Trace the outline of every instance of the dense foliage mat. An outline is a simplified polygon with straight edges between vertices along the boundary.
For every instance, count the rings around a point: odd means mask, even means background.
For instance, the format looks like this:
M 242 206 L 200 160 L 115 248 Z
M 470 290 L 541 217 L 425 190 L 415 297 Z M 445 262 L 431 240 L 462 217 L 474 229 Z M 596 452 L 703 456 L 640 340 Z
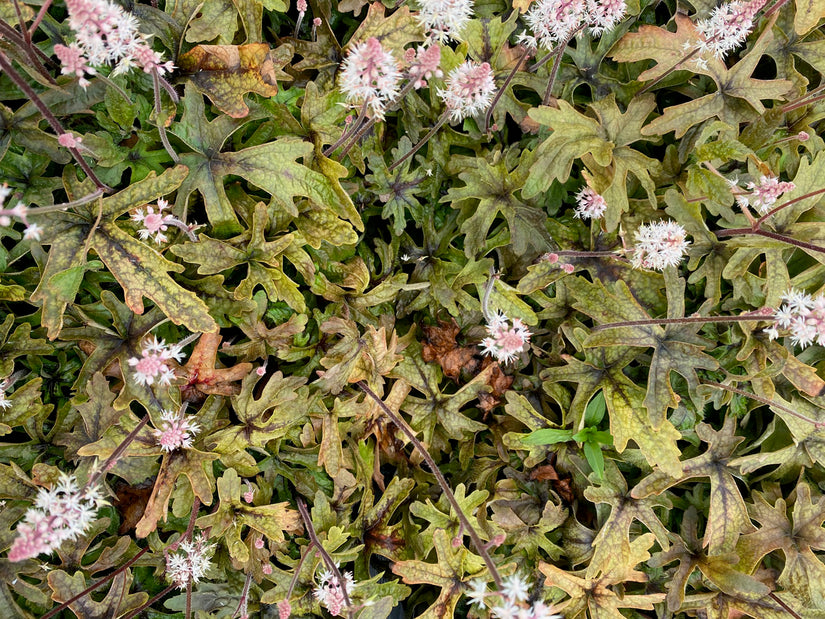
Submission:
M 819 132 L 825 113 L 825 0 L 738 0 L 717 6 L 708 0 L 385 0 L 154 0 L 148 4 L 102 0 L 0 0 L 0 383 L 0 617 L 102 618 L 343 616 L 376 619 L 391 617 L 812 619 L 825 616 L 825 147 Z

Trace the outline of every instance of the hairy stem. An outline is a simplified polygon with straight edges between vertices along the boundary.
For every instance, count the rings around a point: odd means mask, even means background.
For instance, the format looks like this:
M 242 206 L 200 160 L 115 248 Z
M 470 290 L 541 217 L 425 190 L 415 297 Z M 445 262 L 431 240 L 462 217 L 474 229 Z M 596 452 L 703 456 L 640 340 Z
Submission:
M 0 67 L 6 74 L 36 106 L 58 136 L 64 134 L 65 130 L 57 119 L 37 94 L 13 67 L 8 57 L 0 50 Z M 113 190 L 101 182 L 97 177 L 76 148 L 69 148 L 70 152 L 80 167 L 94 183 L 97 187 L 107 193 Z
M 524 51 L 517 61 L 517 63 L 508 75 L 505 81 L 501 87 L 496 93 L 485 115 L 484 123 L 482 131 L 486 134 L 489 130 L 490 121 L 496 106 L 514 78 L 516 74 L 529 55 L 529 50 L 525 47 Z
M 821 253 L 825 253 L 825 248 L 809 243 L 803 241 L 799 241 L 788 236 L 759 229 L 744 228 L 738 229 L 729 229 L 716 232 L 716 236 L 720 238 L 725 237 L 729 237 L 743 235 L 755 235 L 779 241 L 805 249 Z
M 476 551 L 483 559 L 496 585 L 497 589 L 502 590 L 502 580 L 497 568 L 490 555 L 486 546 L 471 523 L 464 513 L 447 481 L 432 457 L 411 428 L 402 418 L 391 410 L 369 387 L 364 381 L 359 381 L 355 384 L 368 395 L 379 407 L 382 411 L 407 438 L 419 452 L 435 477 L 445 496 L 456 513 L 463 530 L 469 535 Z
M 133 619 L 139 615 L 145 610 L 152 607 L 156 602 L 164 598 L 169 593 L 176 588 L 176 584 L 171 584 L 164 589 L 138 608 L 133 611 L 124 617 L 122 619 Z
M 152 73 L 157 124 L 161 141 L 165 149 L 176 165 L 180 162 L 180 158 L 174 150 L 171 145 L 166 134 L 165 125 L 166 116 L 161 117 L 162 111 L 160 87 L 160 77 L 156 68 L 153 68 Z
M 623 321 L 596 326 L 591 332 L 594 332 L 623 327 L 677 324 L 695 324 L 718 323 L 758 321 L 770 320 L 774 313 L 772 309 L 770 314 L 755 312 L 751 314 L 745 314 L 737 316 L 709 316 L 703 317 L 699 316 L 676 318 L 648 319 L 629 321 Z
M 447 121 L 450 114 L 450 110 L 445 110 L 445 111 L 436 123 L 420 141 L 409 151 L 388 167 L 388 171 L 391 172 L 417 152 Z
M 298 497 L 296 502 L 299 512 L 307 530 L 312 545 L 316 548 L 327 568 L 338 581 L 347 610 L 348 616 L 352 619 L 354 613 L 348 593 L 346 590 L 345 581 L 340 571 L 332 558 L 322 545 L 313 526 L 310 514 L 305 503 L 302 498 Z
M 732 386 L 712 381 L 702 381 L 702 384 L 714 387 L 740 395 L 756 401 L 768 406 L 772 406 L 795 417 L 812 424 L 818 428 L 825 427 L 825 421 L 817 421 L 785 406 L 768 399 Z

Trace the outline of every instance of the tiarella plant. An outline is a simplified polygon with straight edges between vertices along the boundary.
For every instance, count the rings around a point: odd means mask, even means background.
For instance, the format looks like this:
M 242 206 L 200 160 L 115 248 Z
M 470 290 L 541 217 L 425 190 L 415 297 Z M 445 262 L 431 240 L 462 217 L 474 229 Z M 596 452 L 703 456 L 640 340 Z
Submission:
M 720 617 L 805 618 L 824 614 L 825 318 L 825 142 L 822 133 L 824 7 L 818 2 L 739 0 L 714 4 L 611 0 L 522 0 L 490 4 L 464 0 L 204 1 L 10 0 L 0 10 L 0 510 L 2 618 L 273 617 L 567 619 Z

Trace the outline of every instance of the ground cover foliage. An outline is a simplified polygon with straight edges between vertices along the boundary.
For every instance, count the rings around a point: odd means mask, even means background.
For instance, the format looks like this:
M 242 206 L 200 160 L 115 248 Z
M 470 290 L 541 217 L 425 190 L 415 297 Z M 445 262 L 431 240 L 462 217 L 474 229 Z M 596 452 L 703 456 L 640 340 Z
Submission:
M 820 135 L 825 44 L 823 0 L 735 3 L 719 10 L 708 0 L 613 3 L 614 21 L 593 18 L 606 4 L 588 3 L 590 20 L 540 36 L 539 0 L 401 3 L 360 0 L 178 0 L 123 4 L 103 54 L 77 23 L 100 18 L 103 2 L 2 2 L 0 6 L 0 181 L 6 182 L 0 228 L 0 614 L 4 617 L 358 617 L 773 618 L 825 616 L 825 300 L 825 145 Z M 490 73 L 497 92 L 448 94 L 458 69 Z M 366 71 L 351 55 L 385 54 L 376 79 L 354 95 L 351 82 Z M 710 28 L 728 10 L 746 14 L 741 24 Z M 113 52 L 115 33 L 131 29 L 135 40 Z M 74 58 L 78 41 L 92 70 Z

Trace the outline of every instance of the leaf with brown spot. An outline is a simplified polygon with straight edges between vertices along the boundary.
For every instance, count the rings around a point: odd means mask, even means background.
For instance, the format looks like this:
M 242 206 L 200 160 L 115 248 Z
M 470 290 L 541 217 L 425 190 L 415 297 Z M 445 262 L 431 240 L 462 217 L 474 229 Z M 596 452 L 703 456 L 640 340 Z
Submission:
M 204 333 L 200 338 L 186 364 L 182 367 L 186 383 L 180 387 L 183 399 L 190 402 L 200 402 L 208 395 L 230 396 L 240 394 L 240 386 L 233 383 L 244 379 L 253 369 L 253 365 L 245 361 L 230 368 L 217 368 L 217 353 L 222 337 L 216 333 Z
M 267 97 L 275 96 L 278 92 L 277 80 L 291 80 L 290 76 L 280 69 L 290 62 L 294 54 L 294 48 L 289 44 L 284 44 L 273 50 L 264 42 L 245 45 L 199 45 L 179 57 L 178 63 L 182 70 L 191 74 L 190 79 L 200 92 L 204 94 L 222 111 L 234 118 L 243 118 L 249 114 L 249 109 L 244 100 L 243 95 L 250 92 Z

